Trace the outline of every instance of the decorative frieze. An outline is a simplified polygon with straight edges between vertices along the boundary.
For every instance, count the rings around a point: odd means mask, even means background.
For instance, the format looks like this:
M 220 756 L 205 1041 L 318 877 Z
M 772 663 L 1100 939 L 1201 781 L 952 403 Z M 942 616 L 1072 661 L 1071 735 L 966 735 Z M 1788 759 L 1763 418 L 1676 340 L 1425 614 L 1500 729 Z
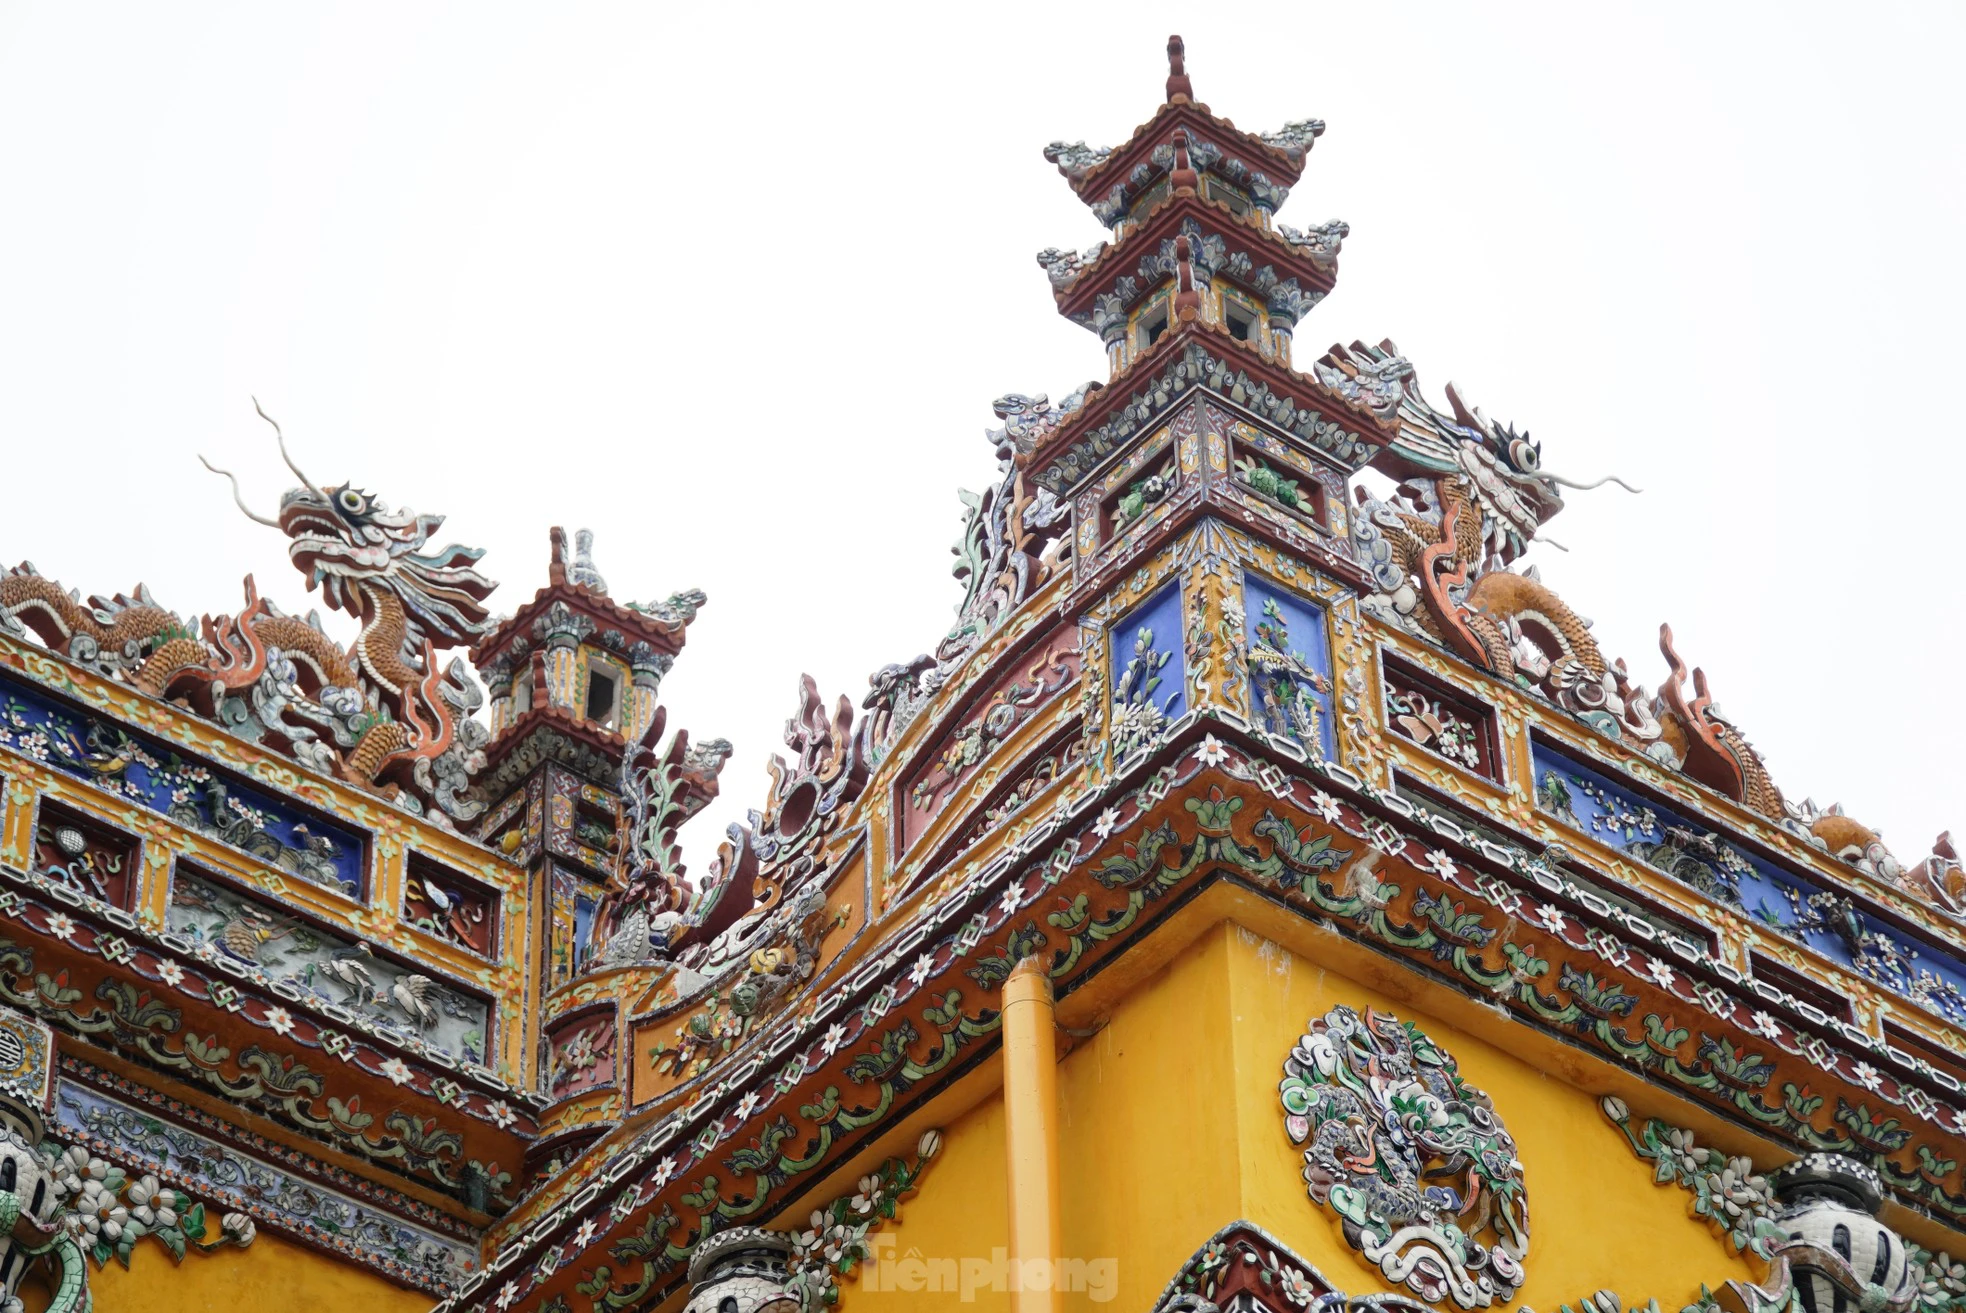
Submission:
M 1611 848 L 1627 854 L 1725 904 L 1738 907 L 1763 924 L 1856 971 L 1954 1023 L 1966 1023 L 1966 964 L 1956 950 L 1907 932 L 1859 906 L 1845 890 L 1822 885 L 1743 846 L 1676 809 L 1651 799 L 1570 757 L 1539 738 L 1532 741 L 1537 805 L 1544 813 Z
M 1385 723 L 1393 732 L 1415 744 L 1462 767 L 1492 780 L 1499 780 L 1501 771 L 1492 710 L 1441 682 L 1432 679 L 1389 656 L 1382 663 Z
M 318 815 L 306 814 L 265 792 L 145 736 L 134 735 L 112 720 L 69 708 L 0 670 L 0 746 L 61 770 L 113 795 L 164 815 L 195 832 L 241 850 L 275 868 L 307 882 L 358 899 L 364 890 L 367 860 L 366 836 Z
M 181 1257 L 182 1241 L 249 1235 L 253 1222 L 347 1256 L 386 1275 L 441 1296 L 478 1266 L 475 1243 L 426 1228 L 235 1148 L 83 1084 L 64 1079 L 56 1093 L 53 1135 L 83 1155 L 78 1165 L 86 1170 L 90 1156 L 116 1164 L 129 1190 L 122 1205 L 143 1226 L 142 1207 L 158 1210 L 167 1191 L 182 1200 L 186 1192 L 215 1206 L 200 1205 L 200 1235 L 187 1234 L 198 1225 L 177 1206 L 180 1221 L 193 1223 L 179 1243 L 164 1235 L 157 1237 Z M 124 1259 L 135 1234 L 102 1238 Z M 243 1219 L 227 1230 L 211 1211 Z
M 209 960 L 231 960 L 258 968 L 269 981 L 285 982 L 303 996 L 343 1009 L 470 1063 L 482 1065 L 488 1052 L 489 1003 L 377 952 L 366 942 L 345 938 L 286 909 L 233 889 L 180 861 L 173 874 L 166 914 L 167 930 L 192 944 L 193 951 Z

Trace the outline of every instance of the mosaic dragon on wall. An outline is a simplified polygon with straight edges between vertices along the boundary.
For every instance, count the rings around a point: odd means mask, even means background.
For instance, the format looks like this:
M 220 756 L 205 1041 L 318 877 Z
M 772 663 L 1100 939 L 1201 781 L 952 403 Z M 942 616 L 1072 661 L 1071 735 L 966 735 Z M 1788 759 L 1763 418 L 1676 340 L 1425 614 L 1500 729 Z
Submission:
M 1312 1199 L 1334 1211 L 1346 1240 L 1386 1277 L 1432 1303 L 1451 1301 L 1462 1309 L 1481 1309 L 1511 1299 L 1522 1284 L 1530 1233 L 1523 1165 L 1489 1098 L 1460 1077 L 1456 1062 L 1413 1024 L 1384 1013 L 1339 1005 L 1314 1021 L 1286 1059 L 1279 1089 L 1289 1139 L 1303 1148 L 1303 1175 Z
M 245 505 L 234 476 L 208 465 L 231 481 L 235 500 L 248 517 L 287 535 L 289 558 L 329 605 L 354 617 L 361 628 L 345 650 L 324 632 L 317 617 L 284 615 L 245 578 L 246 607 L 235 616 L 204 617 L 196 630 L 138 586 L 133 596 L 93 597 L 86 603 L 25 563 L 0 577 L 0 625 L 17 634 L 30 629 L 47 647 L 123 680 L 150 696 L 175 701 L 249 739 L 260 741 L 416 812 L 468 821 L 483 807 L 465 797 L 470 774 L 481 762 L 486 732 L 471 716 L 484 699 L 461 658 L 439 667 L 437 651 L 468 646 L 490 628 L 486 599 L 496 586 L 473 568 L 482 551 L 457 545 L 425 551 L 444 517 L 395 509 L 347 483 L 325 490 L 296 466 L 275 423 L 281 455 L 301 485 L 283 495 L 276 518 L 259 515 Z

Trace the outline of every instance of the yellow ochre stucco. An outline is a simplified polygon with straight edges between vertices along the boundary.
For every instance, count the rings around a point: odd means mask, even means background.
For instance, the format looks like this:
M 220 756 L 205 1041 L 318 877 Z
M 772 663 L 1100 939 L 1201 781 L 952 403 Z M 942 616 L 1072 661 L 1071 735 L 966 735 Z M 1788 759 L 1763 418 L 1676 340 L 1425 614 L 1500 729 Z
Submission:
M 145 1240 L 134 1249 L 128 1270 L 113 1261 L 91 1273 L 90 1282 L 95 1308 L 103 1313 L 127 1309 L 153 1313 L 426 1313 L 437 1300 L 428 1294 L 400 1287 L 365 1269 L 261 1230 L 246 1249 L 226 1247 L 205 1254 L 191 1253 L 179 1264 L 155 1242 Z M 29 1310 L 45 1304 L 45 1295 L 27 1289 L 22 1295 Z
M 1308 1198 L 1276 1098 L 1282 1062 L 1310 1019 L 1337 1004 L 1386 1009 L 1417 1023 L 1458 1061 L 1463 1077 L 1491 1096 L 1525 1163 L 1531 1226 L 1526 1285 L 1503 1313 L 1525 1304 L 1544 1313 L 1600 1289 L 1674 1308 L 1693 1299 L 1701 1285 L 1760 1275 L 1688 1213 L 1685 1193 L 1658 1184 L 1597 1107 L 1596 1097 L 1447 1022 L 1332 972 L 1235 923 L 1219 923 L 1117 1003 L 1106 1025 L 1061 1059 L 1058 1084 L 1064 1253 L 1084 1261 L 1085 1290 L 1066 1294 L 1063 1307 L 1147 1310 L 1182 1263 L 1224 1224 L 1247 1218 L 1289 1245 L 1338 1288 L 1354 1295 L 1386 1290 L 1388 1284 L 1347 1245 L 1329 1214 Z M 1008 1309 L 1007 1295 L 988 1281 L 960 1288 L 963 1259 L 975 1277 L 1007 1242 L 1003 1100 L 994 1095 L 946 1125 L 945 1148 L 882 1241 L 888 1255 L 925 1260 L 909 1280 L 896 1262 L 846 1283 L 840 1306 L 855 1313 L 942 1308 Z M 947 1289 L 921 1289 L 922 1274 L 938 1270 Z

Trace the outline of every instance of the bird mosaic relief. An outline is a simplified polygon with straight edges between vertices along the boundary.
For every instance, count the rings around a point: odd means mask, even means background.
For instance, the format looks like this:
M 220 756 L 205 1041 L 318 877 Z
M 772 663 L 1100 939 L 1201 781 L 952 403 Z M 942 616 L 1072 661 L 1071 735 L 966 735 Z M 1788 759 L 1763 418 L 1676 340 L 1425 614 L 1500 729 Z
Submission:
M 204 953 L 246 963 L 273 978 L 288 980 L 318 999 L 348 1010 L 379 1028 L 420 1040 L 472 1061 L 482 1061 L 489 1012 L 488 1003 L 379 952 L 370 943 L 345 940 L 300 918 L 275 912 L 206 878 L 181 870 L 174 875 L 166 924 L 198 945 Z

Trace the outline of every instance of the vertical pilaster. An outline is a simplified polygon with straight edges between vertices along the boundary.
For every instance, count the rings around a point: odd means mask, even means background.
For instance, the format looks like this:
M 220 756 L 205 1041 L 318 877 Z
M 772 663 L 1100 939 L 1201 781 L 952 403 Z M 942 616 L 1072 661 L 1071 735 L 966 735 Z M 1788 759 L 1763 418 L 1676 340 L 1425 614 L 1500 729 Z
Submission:
M 1038 957 L 1029 957 L 1016 966 L 1004 984 L 1002 1020 L 1005 1090 L 1010 1256 L 1016 1276 L 1011 1294 L 1012 1313 L 1057 1313 L 1061 1303 L 1053 1276 L 1060 1270 L 1060 1195 L 1058 1156 L 1055 1030 L 1055 1005 L 1048 975 Z

